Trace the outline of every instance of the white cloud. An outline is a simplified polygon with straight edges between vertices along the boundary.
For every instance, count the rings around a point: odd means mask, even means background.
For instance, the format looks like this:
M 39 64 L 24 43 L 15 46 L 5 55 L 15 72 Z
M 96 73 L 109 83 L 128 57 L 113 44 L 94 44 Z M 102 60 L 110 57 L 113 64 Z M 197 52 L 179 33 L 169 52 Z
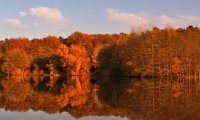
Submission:
M 110 21 L 116 22 L 127 23 L 133 25 L 147 25 L 149 24 L 149 20 L 142 17 L 133 13 L 120 12 L 120 11 L 113 9 L 108 9 L 107 12 L 107 19 Z
M 37 8 L 32 8 L 29 10 L 29 14 L 34 17 L 40 18 L 44 20 L 49 24 L 59 26 L 64 26 L 68 25 L 69 22 L 68 21 L 59 10 L 55 8 L 43 7 L 35 7 Z
M 26 26 L 18 19 L 13 18 L 9 18 L 6 20 L 7 24 L 9 24 L 11 26 L 19 28 L 24 28 Z
M 161 15 L 158 19 L 162 25 L 169 25 L 173 27 L 185 27 L 189 25 L 199 25 L 200 21 L 200 17 L 196 16 L 177 16 L 173 18 L 166 15 Z
M 26 16 L 28 14 L 24 11 L 21 11 L 19 12 L 20 16 Z
M 161 27 L 165 27 L 169 25 L 175 28 L 184 27 L 186 27 L 190 25 L 199 26 L 200 26 L 200 16 L 189 16 L 177 15 L 173 17 L 163 14 L 164 15 L 159 15 L 157 16 L 148 14 L 145 12 L 136 12 L 134 13 L 122 12 L 118 10 L 114 9 L 107 9 L 107 20 L 114 22 L 126 23 L 135 26 L 149 26 L 153 24 L 155 26 Z M 155 17 L 150 17 L 153 16 Z

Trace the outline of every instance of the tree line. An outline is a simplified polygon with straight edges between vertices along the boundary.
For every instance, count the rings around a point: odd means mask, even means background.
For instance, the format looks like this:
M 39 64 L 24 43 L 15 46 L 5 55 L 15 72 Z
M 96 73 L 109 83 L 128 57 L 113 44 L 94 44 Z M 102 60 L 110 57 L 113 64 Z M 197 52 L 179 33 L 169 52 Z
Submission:
M 46 74 L 55 75 L 65 74 L 66 75 L 84 75 L 93 73 L 93 75 L 116 76 L 154 77 L 170 77 L 189 78 L 200 79 L 200 29 L 197 27 L 189 26 L 186 28 L 181 28 L 175 29 L 170 27 L 161 29 L 155 27 L 150 30 L 140 31 L 140 32 L 132 30 L 130 34 L 121 33 L 117 34 L 89 34 L 78 32 L 79 31 L 72 33 L 68 38 L 50 36 L 40 39 L 36 39 L 30 40 L 26 38 L 16 38 L 6 39 L 0 42 L 0 67 L 1 73 L 12 74 L 17 74 L 34 75 L 34 76 Z
M 164 29 L 160 29 L 155 27 L 150 30 L 143 31 L 139 32 L 135 31 L 132 31 L 128 38 L 127 43 L 122 45 L 113 45 L 101 51 L 99 55 L 99 59 L 101 68 L 106 70 L 103 70 L 110 75 L 115 76 L 125 76 L 148 77 L 171 77 L 191 79 L 200 79 L 200 29 L 197 27 L 189 26 L 186 28 L 180 28 L 176 29 L 169 27 Z
M 13 38 L 7 39 L 0 41 L 0 68 L 1 74 L 3 73 L 9 75 L 23 75 L 27 76 L 34 75 L 32 76 L 48 75 L 55 76 L 63 74 L 66 75 L 86 75 L 90 74 L 90 68 L 96 69 L 99 64 L 97 60 L 98 55 L 99 51 L 105 47 L 110 46 L 116 44 L 124 44 L 129 36 L 123 33 L 117 34 L 87 34 L 76 31 L 66 38 L 53 36 L 48 36 L 44 38 L 40 39 L 35 38 L 35 39 L 30 40 L 27 38 Z

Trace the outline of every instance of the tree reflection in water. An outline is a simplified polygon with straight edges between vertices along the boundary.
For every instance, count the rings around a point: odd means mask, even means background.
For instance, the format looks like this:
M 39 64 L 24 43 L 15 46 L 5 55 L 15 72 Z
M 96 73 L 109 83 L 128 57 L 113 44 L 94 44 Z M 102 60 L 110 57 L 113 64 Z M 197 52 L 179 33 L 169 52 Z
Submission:
M 24 80 L 23 77 L 18 76 L 16 77 L 10 77 L 2 78 L 0 82 L 0 108 L 11 111 L 25 112 L 31 109 L 34 111 L 44 111 L 49 114 L 53 114 L 65 112 L 65 111 L 77 118 L 92 116 L 115 116 L 126 117 L 133 120 L 143 119 L 144 120 L 158 120 L 173 119 L 177 120 L 182 119 L 200 119 L 200 115 L 198 113 L 200 110 L 200 82 L 198 81 L 169 80 L 163 79 L 150 79 L 146 80 L 124 79 L 116 80 L 118 79 L 107 78 L 95 79 L 96 83 L 90 83 L 90 76 L 52 77 L 54 76 L 37 78 L 32 77 L 30 80 Z
M 125 109 L 128 113 L 127 117 L 133 120 L 139 120 L 137 119 L 146 120 L 166 120 L 170 119 L 179 120 L 185 119 L 200 120 L 200 114 L 197 113 L 200 111 L 200 82 L 193 80 L 189 81 L 179 80 L 153 79 L 143 80 L 137 80 L 129 79 L 121 80 L 121 82 L 115 80 L 111 80 L 108 77 L 108 80 L 103 80 L 107 82 L 101 84 L 102 87 L 99 91 L 99 97 L 103 104 L 106 104 L 113 108 L 120 109 Z
M 45 77 L 33 77 L 29 80 L 24 80 L 22 76 L 13 76 L 11 77 L 6 77 L 1 79 L 0 84 L 0 105 L 1 109 L 3 109 L 11 111 L 26 112 L 31 109 L 34 111 L 44 111 L 49 114 L 55 114 L 65 112 L 65 111 L 69 113 L 73 116 L 77 118 L 94 115 L 97 116 L 113 115 L 118 116 L 124 116 L 124 114 L 106 105 L 103 105 L 99 99 L 98 94 L 99 89 L 99 85 L 90 83 L 90 76 L 74 76 L 68 77 L 64 76 L 58 77 L 51 76 Z

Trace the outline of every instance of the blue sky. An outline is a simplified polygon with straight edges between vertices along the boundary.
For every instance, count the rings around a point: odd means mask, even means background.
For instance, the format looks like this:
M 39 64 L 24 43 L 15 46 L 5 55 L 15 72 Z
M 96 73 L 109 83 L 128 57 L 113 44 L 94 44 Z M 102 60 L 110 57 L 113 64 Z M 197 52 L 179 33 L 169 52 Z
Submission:
M 128 33 L 131 28 L 145 27 L 149 28 L 155 26 L 162 28 L 168 25 L 175 27 L 185 27 L 189 25 L 200 26 L 200 1 L 198 0 L 133 0 L 0 0 L 0 39 L 15 37 L 41 38 L 49 35 L 53 35 L 66 37 L 75 31 L 78 31 L 86 33 L 115 33 L 124 32 Z

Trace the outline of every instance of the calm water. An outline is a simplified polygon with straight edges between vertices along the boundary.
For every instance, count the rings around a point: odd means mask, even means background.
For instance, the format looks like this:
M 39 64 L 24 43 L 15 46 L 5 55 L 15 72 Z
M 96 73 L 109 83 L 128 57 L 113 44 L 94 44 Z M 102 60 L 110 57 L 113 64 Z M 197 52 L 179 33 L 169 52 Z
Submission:
M 155 79 L 142 80 L 128 79 L 118 79 L 104 78 L 98 79 L 96 78 L 91 80 L 89 77 L 80 77 L 76 76 L 69 78 L 38 78 L 24 79 L 14 76 L 16 77 L 11 77 L 1 78 L 0 83 L 0 120 L 66 120 L 70 119 L 93 120 L 93 119 L 102 120 L 106 119 L 111 120 L 128 120 L 126 119 L 136 120 L 200 120 L 200 82 L 196 81 L 185 81 L 177 80 Z

